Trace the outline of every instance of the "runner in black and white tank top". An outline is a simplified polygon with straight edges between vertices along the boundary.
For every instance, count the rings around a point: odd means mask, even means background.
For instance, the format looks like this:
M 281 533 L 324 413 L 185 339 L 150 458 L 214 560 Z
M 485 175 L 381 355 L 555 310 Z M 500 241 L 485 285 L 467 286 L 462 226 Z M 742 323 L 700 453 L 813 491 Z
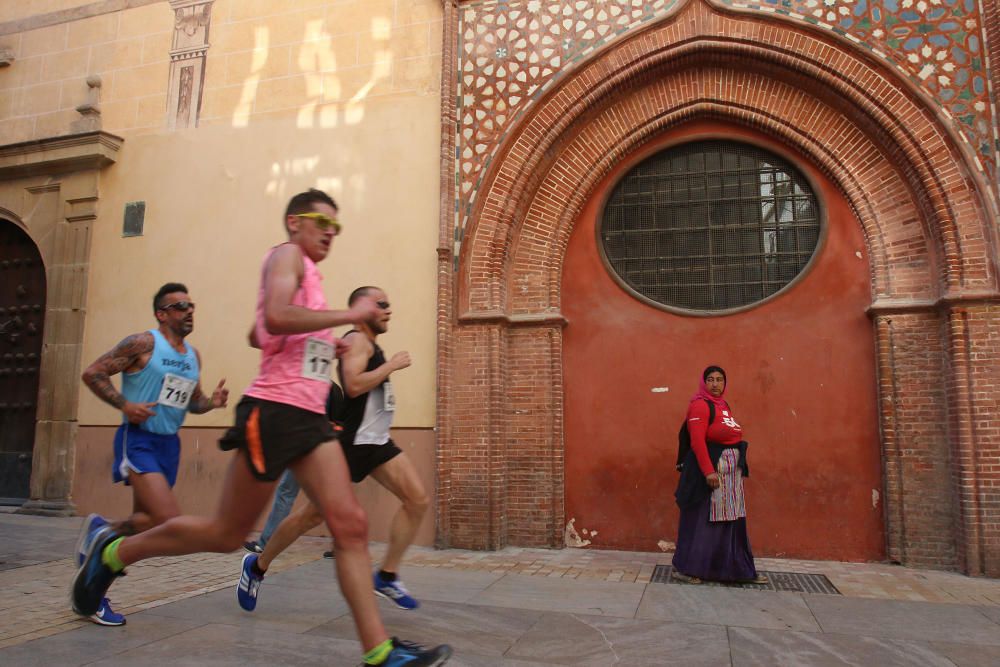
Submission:
M 343 445 L 364 444 L 383 445 L 390 441 L 390 433 L 395 407 L 395 397 L 390 378 L 387 378 L 378 386 L 365 393 L 354 397 L 346 396 L 343 417 L 343 430 L 339 437 Z M 374 352 L 368 361 L 365 372 L 370 372 L 386 363 L 384 352 L 373 340 Z M 359 332 L 354 329 L 345 334 L 343 338 Z M 340 383 L 345 386 L 341 372 Z

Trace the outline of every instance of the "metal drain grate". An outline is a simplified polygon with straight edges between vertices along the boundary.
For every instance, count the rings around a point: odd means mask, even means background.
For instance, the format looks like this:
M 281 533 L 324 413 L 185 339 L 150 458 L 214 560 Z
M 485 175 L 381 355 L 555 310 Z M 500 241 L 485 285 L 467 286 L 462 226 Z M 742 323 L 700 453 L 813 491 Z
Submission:
M 704 581 L 698 585 L 772 591 L 840 595 L 840 591 L 824 575 L 784 572 L 771 572 L 759 571 L 769 578 L 769 583 L 765 584 L 719 582 Z M 671 574 L 673 569 L 671 565 L 656 565 L 650 582 L 655 583 L 690 585 L 672 578 Z

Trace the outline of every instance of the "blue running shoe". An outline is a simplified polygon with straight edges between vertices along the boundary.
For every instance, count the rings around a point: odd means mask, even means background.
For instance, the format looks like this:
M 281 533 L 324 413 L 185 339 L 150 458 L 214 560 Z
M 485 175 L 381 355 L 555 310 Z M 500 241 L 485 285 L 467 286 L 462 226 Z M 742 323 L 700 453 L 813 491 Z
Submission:
M 106 593 L 112 582 L 123 573 L 115 573 L 102 562 L 102 553 L 105 547 L 119 537 L 109 524 L 98 528 L 88 546 L 84 559 L 73 580 L 71 591 L 72 609 L 79 615 L 89 617 L 97 613 L 100 608 Z
M 121 614 L 114 612 L 111 607 L 108 598 L 104 597 L 101 602 L 101 605 L 97 612 L 88 618 L 93 622 L 100 625 L 111 626 L 120 626 L 126 624 L 126 618 Z
M 398 578 L 394 581 L 390 582 L 385 580 L 380 576 L 378 570 L 373 575 L 374 589 L 375 593 L 380 596 L 390 600 L 399 608 L 405 610 L 412 610 L 419 607 L 419 602 L 411 596 Z
M 257 561 L 258 555 L 254 553 L 248 553 L 242 558 L 241 575 L 237 587 L 237 596 L 239 604 L 244 610 L 252 612 L 256 606 L 259 589 L 262 583 L 263 575 L 259 575 L 254 572 L 252 567 Z
M 108 521 L 98 514 L 92 512 L 84 521 L 81 528 L 75 548 L 76 552 L 76 563 L 79 567 L 83 562 L 88 548 L 97 530 L 103 526 L 108 525 Z
M 401 640 L 392 637 L 393 649 L 381 667 L 433 667 L 445 664 L 452 655 L 452 648 L 448 645 L 441 645 L 428 649 L 414 643 Z

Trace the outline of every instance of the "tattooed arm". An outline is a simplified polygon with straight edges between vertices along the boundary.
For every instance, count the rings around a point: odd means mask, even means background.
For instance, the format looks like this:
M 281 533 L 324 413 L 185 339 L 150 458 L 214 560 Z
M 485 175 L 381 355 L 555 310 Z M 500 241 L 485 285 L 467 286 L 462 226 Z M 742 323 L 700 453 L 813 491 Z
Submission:
M 225 381 L 224 377 L 216 387 L 211 397 L 207 397 L 203 392 L 199 381 L 196 386 L 190 402 L 188 406 L 188 411 L 195 414 L 203 414 L 215 408 L 225 407 L 227 405 L 229 390 L 224 387 Z M 200 369 L 202 365 L 200 353 L 195 349 Z
M 155 413 L 151 409 L 156 403 L 131 403 L 111 384 L 111 376 L 130 369 L 140 369 L 148 359 L 153 350 L 154 342 L 152 334 L 148 332 L 142 332 L 127 337 L 117 344 L 114 348 L 97 359 L 83 373 L 82 378 L 84 382 L 98 398 L 123 412 L 131 423 L 140 423 Z

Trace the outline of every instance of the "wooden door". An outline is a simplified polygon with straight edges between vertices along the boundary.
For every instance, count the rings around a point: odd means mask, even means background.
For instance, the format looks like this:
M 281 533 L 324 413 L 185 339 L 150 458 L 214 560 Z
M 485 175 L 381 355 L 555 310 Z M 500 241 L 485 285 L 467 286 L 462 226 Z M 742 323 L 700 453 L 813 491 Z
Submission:
M 35 429 L 46 290 L 45 272 L 38 249 L 28 234 L 17 225 L 7 220 L 0 220 L 0 503 L 19 504 L 28 498 Z

